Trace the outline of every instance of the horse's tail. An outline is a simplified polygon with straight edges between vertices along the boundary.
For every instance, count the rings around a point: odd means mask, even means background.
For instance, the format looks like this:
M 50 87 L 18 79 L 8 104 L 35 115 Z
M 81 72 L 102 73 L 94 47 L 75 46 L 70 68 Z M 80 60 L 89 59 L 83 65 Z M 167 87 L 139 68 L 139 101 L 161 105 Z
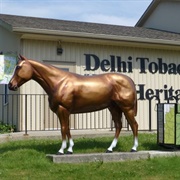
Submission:
M 134 97 L 135 95 L 134 104 L 134 116 L 138 115 L 137 114 L 137 109 L 138 111 L 137 104 L 138 106 L 137 101 L 137 93 L 134 82 L 131 78 L 132 83 L 133 81 L 134 87 Z

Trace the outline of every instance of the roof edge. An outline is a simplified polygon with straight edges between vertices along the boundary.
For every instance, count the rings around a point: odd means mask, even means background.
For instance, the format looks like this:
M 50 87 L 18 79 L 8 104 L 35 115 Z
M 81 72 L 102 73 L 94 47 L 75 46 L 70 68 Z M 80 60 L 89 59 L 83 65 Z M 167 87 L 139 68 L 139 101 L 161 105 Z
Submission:
M 64 36 L 82 38 L 96 39 L 113 40 L 115 41 L 134 42 L 142 43 L 157 44 L 177 46 L 180 46 L 180 41 L 167 40 L 161 39 L 154 39 L 138 37 L 123 36 L 115 35 L 108 35 L 108 36 L 104 34 L 83 33 L 81 32 L 63 31 L 55 30 L 49 30 L 43 29 L 45 30 L 40 29 L 28 28 L 13 28 L 13 31 L 19 33 L 26 34 L 24 33 L 39 34 L 49 35 Z
M 143 14 L 135 25 L 135 27 L 142 27 L 145 22 L 152 13 L 154 10 L 158 5 L 161 1 L 162 0 L 153 0 Z
M 10 31 L 14 30 L 13 29 L 11 25 L 7 23 L 0 19 L 0 26 L 1 26 Z

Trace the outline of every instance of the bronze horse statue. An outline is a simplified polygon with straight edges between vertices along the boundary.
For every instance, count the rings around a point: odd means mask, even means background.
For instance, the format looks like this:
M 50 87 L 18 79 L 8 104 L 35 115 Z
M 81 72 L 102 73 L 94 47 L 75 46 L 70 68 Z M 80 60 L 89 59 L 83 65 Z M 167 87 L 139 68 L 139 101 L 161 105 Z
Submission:
M 137 151 L 138 143 L 138 125 L 135 119 L 137 112 L 137 98 L 136 91 L 134 83 L 130 78 L 125 75 L 117 73 L 108 73 L 89 77 L 76 74 L 64 71 L 50 65 L 46 65 L 42 63 L 32 60 L 30 60 L 20 55 L 19 60 L 15 68 L 14 73 L 8 85 L 9 89 L 15 91 L 22 85 L 26 82 L 32 79 L 41 85 L 48 95 L 49 105 L 51 110 L 56 113 L 60 121 L 61 127 L 62 140 L 62 144 L 60 149 L 57 154 L 64 154 L 64 150 L 67 146 L 66 139 L 66 135 L 69 141 L 69 147 L 66 154 L 73 154 L 73 149 L 74 143 L 71 136 L 70 132 L 69 123 L 69 118 L 70 114 L 90 112 L 96 111 L 108 108 L 112 116 L 112 120 L 114 121 L 115 125 L 115 136 L 110 146 L 106 152 L 112 152 L 117 143 L 118 139 L 122 126 L 121 118 L 123 112 L 131 127 L 134 137 L 134 144 L 131 150 L 133 152 Z

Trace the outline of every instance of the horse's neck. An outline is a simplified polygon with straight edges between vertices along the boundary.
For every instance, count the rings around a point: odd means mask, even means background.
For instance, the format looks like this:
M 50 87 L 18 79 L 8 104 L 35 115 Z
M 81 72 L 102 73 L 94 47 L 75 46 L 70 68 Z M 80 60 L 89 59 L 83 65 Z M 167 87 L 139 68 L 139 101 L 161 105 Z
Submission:
M 29 60 L 34 70 L 33 79 L 34 80 L 39 83 L 46 92 L 48 94 L 50 94 L 53 90 L 57 84 L 59 79 L 60 80 L 63 79 L 63 75 L 61 78 L 61 75 L 60 70 L 57 69 L 51 66 L 48 66 L 44 64 L 37 62 L 38 61 Z

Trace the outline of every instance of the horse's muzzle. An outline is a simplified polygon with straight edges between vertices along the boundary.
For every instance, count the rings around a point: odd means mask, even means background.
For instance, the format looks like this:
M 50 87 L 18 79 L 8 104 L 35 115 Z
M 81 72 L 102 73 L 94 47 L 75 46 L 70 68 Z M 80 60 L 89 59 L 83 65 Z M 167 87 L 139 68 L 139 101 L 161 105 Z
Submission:
M 18 86 L 16 85 L 11 84 L 13 83 L 9 83 L 8 86 L 9 90 L 16 91 L 18 90 Z

